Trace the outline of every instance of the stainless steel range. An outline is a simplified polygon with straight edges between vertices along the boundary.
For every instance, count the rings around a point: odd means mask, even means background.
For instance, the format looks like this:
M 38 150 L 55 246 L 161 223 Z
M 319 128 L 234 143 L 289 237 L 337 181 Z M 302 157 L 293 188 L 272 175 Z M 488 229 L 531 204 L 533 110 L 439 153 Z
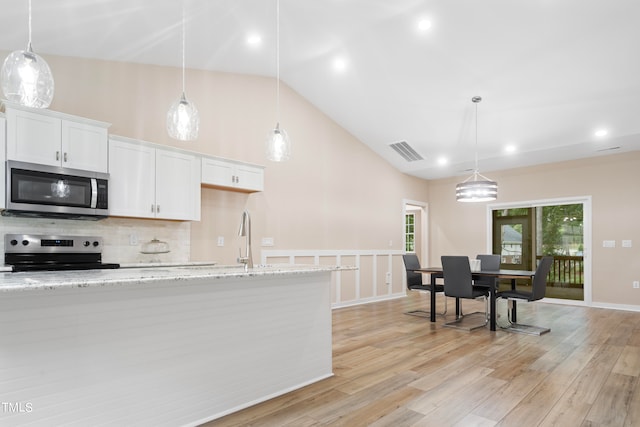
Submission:
M 5 264 L 12 265 L 12 272 L 28 271 L 110 269 L 119 268 L 119 264 L 102 262 L 102 254 L 103 238 L 93 236 L 66 236 L 23 234 L 5 234 Z

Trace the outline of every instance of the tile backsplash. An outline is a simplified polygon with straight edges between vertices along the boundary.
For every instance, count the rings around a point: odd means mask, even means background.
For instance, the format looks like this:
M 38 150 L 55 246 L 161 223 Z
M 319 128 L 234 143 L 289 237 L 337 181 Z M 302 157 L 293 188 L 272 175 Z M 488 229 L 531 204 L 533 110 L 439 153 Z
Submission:
M 128 218 L 109 218 L 97 221 L 4 217 L 0 217 L 0 245 L 2 256 L 2 265 L 4 261 L 4 235 L 10 233 L 87 236 L 100 236 L 104 239 L 103 256 L 103 262 L 126 263 L 169 262 L 190 262 L 190 223 L 179 221 L 147 220 Z M 144 254 L 140 252 L 142 245 L 155 238 L 168 243 L 171 252 L 162 254 Z

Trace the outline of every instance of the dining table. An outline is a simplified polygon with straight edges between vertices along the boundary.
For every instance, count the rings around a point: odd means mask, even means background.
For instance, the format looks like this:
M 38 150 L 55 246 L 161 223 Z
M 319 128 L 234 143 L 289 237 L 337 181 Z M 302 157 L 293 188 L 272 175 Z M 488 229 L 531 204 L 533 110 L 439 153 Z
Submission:
M 536 271 L 523 270 L 499 269 L 501 270 L 486 270 L 472 271 L 472 276 L 474 279 L 481 278 L 507 279 L 511 280 L 511 288 L 515 289 L 517 279 L 532 279 Z M 496 330 L 496 303 L 497 295 L 496 284 L 489 286 L 490 296 L 490 303 L 489 324 L 491 332 Z M 431 289 L 435 289 L 436 281 L 438 278 L 444 279 L 443 267 L 422 267 L 413 271 L 419 273 L 429 274 Z M 430 292 L 430 321 L 435 323 L 436 305 L 436 292 Z M 516 305 L 514 300 L 512 311 L 512 321 L 516 322 Z M 459 299 L 456 299 L 456 316 L 459 312 Z

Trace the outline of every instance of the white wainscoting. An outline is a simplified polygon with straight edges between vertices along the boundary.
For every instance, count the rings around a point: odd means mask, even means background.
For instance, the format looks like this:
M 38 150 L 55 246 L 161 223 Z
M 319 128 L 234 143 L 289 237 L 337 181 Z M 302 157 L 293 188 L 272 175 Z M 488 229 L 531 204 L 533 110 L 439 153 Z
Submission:
M 332 307 L 336 308 L 402 297 L 406 296 L 406 279 L 402 256 L 404 252 L 397 250 L 271 250 L 263 250 L 261 252 L 261 264 L 294 264 L 335 265 L 341 267 L 355 267 L 355 270 L 344 270 L 334 272 L 332 282 Z

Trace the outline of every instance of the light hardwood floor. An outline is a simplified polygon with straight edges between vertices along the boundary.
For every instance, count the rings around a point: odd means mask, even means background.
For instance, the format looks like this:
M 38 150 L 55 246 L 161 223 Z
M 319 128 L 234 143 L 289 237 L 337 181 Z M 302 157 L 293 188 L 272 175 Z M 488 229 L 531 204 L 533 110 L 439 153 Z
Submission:
M 427 306 L 427 295 L 412 292 L 407 298 L 333 310 L 333 377 L 206 424 L 205 426 L 460 426 L 640 426 L 640 313 L 540 303 L 519 304 L 519 322 L 551 327 L 551 332 L 538 337 L 481 329 L 469 332 L 443 327 L 441 316 L 434 325 L 426 319 L 402 314 L 411 308 Z M 465 312 L 483 308 L 483 304 L 465 300 L 463 306 Z M 505 311 L 504 302 L 499 301 L 498 313 Z

